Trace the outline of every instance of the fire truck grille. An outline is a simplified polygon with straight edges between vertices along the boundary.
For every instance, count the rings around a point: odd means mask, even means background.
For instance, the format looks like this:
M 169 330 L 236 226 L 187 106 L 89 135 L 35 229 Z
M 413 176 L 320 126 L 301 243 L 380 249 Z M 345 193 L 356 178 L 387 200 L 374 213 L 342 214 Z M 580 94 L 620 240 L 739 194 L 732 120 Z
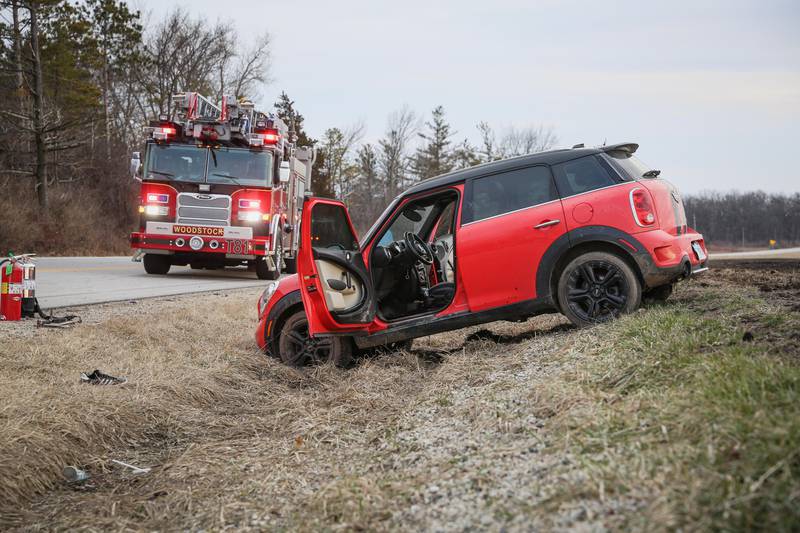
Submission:
M 230 215 L 231 197 L 223 195 L 208 195 L 189 193 L 180 193 L 177 199 L 177 223 L 216 226 L 227 226 L 230 219 Z

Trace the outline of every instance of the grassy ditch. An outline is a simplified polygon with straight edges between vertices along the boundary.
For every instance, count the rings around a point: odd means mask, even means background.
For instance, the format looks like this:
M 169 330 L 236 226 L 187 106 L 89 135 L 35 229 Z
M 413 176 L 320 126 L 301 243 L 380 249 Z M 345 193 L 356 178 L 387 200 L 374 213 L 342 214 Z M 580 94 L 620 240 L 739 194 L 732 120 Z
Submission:
M 799 307 L 800 277 L 795 269 L 776 271 L 717 270 L 704 280 L 687 284 L 665 305 L 651 307 L 610 324 L 577 331 L 558 316 L 539 317 L 522 324 L 501 323 L 420 339 L 411 353 L 390 353 L 368 358 L 348 372 L 328 367 L 297 371 L 261 356 L 253 341 L 256 289 L 109 305 L 86 309 L 84 324 L 75 329 L 7 335 L 0 353 L 0 527 L 130 529 L 365 529 L 370 530 L 559 529 L 603 527 L 613 529 L 795 529 L 800 523 L 800 393 Z M 79 385 L 78 374 L 96 367 L 131 380 L 121 388 Z M 84 484 L 65 484 L 59 472 L 67 464 L 84 468 L 93 476 Z M 112 458 L 153 469 L 147 475 L 134 475 L 112 464 Z
M 680 293 L 676 301 L 601 327 L 573 348 L 574 366 L 553 388 L 553 395 L 564 394 L 564 388 L 579 392 L 576 406 L 555 417 L 560 445 L 580 458 L 590 475 L 589 492 L 599 499 L 610 493 L 644 495 L 643 511 L 626 518 L 627 525 L 724 529 L 792 530 L 800 525 L 800 353 L 797 349 L 800 315 L 790 307 L 798 292 L 789 291 L 784 298 L 767 299 L 757 286 L 733 286 L 741 277 L 724 272 L 708 283 Z M 574 490 L 588 490 L 585 485 L 566 489 L 560 497 L 569 498 Z M 794 273 L 795 289 L 800 278 Z

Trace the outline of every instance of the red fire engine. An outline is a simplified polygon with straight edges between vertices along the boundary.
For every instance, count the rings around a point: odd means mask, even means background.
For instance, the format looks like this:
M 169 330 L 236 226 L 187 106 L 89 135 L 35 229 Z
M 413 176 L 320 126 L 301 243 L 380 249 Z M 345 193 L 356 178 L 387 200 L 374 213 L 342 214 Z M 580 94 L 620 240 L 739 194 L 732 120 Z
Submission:
M 147 139 L 143 162 L 139 152 L 134 152 L 131 162 L 131 174 L 141 185 L 139 205 L 140 221 L 138 231 L 131 234 L 131 246 L 135 250 L 134 261 L 142 260 L 148 274 L 166 274 L 172 265 L 189 266 L 193 268 L 220 268 L 245 264 L 255 271 L 259 279 L 277 279 L 282 271 L 295 273 L 301 210 L 304 196 L 309 189 L 314 153 L 313 148 L 296 146 L 293 135 L 282 120 L 273 114 L 256 110 L 254 104 L 227 96 L 217 105 L 194 91 L 173 96 L 171 113 L 163 114 L 146 129 Z

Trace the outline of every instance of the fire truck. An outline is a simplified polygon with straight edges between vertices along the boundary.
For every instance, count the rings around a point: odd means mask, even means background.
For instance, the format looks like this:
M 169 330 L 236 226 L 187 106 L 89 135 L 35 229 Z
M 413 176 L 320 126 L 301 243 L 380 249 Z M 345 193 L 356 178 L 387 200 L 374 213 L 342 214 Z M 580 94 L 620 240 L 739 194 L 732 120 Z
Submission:
M 161 115 L 145 129 L 147 139 L 143 159 L 140 152 L 133 153 L 130 165 L 131 174 L 141 185 L 138 210 L 140 216 L 139 227 L 130 237 L 135 261 L 142 261 L 147 274 L 166 275 L 173 265 L 212 269 L 246 265 L 261 279 L 277 279 L 282 272 L 295 273 L 299 233 L 298 229 L 304 196 L 310 188 L 311 170 L 315 156 L 313 148 L 296 146 L 295 135 L 279 117 L 256 109 L 254 104 L 226 96 L 217 104 L 194 91 L 173 95 L 169 112 Z

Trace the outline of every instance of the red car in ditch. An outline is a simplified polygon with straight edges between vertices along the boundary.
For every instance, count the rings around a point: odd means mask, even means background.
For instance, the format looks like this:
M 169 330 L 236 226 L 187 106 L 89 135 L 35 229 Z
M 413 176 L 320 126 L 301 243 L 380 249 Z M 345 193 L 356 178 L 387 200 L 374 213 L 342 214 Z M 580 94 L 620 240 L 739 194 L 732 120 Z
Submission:
M 336 200 L 306 197 L 301 223 L 297 273 L 270 284 L 259 300 L 258 346 L 291 366 L 329 361 L 346 366 L 357 351 L 386 345 L 397 346 L 414 338 L 498 320 L 520 321 L 539 314 L 561 312 L 578 326 L 600 322 L 637 309 L 643 297 L 666 299 L 677 281 L 707 270 L 707 252 L 702 235 L 687 226 L 683 203 L 676 188 L 633 156 L 639 145 L 630 143 L 599 147 L 556 150 L 479 165 L 421 182 L 395 198 L 362 239 L 358 239 L 344 204 Z

